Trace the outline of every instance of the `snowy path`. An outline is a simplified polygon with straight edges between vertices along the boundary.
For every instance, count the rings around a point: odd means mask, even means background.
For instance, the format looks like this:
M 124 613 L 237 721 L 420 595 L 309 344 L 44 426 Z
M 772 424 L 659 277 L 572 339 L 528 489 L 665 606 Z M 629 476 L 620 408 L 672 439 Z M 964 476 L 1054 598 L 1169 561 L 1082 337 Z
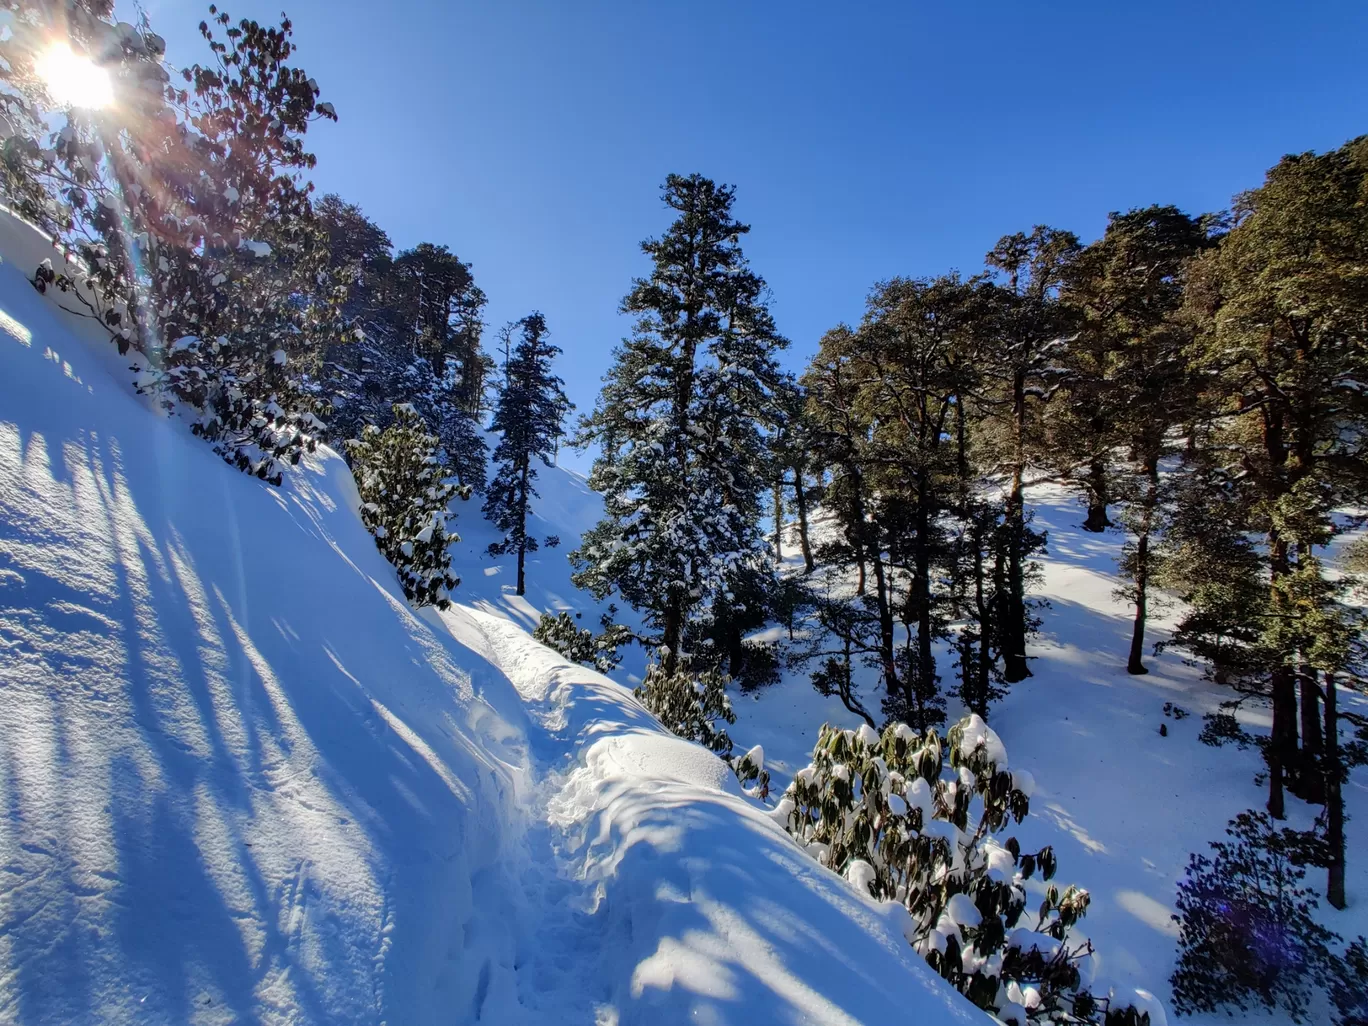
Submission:
M 756 806 L 742 796 L 729 769 L 709 752 L 665 733 L 624 688 L 527 640 L 526 634 L 501 616 L 459 606 L 442 617 L 455 636 L 508 676 L 530 712 L 529 751 L 540 785 L 534 788 L 524 849 L 527 921 L 517 931 L 527 942 L 519 953 L 524 1007 L 555 1021 L 644 1026 L 687 1021 L 718 1024 L 819 1023 L 840 1026 L 888 1021 L 918 1008 L 927 1022 L 987 1022 L 986 1017 L 949 992 L 913 953 L 900 933 L 898 916 L 857 897 L 845 883 L 816 865 Z

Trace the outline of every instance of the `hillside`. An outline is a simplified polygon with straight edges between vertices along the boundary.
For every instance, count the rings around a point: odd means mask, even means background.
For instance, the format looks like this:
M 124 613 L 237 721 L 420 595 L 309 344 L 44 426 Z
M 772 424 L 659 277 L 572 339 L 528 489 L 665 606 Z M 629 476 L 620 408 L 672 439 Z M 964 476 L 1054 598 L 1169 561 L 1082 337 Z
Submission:
M 505 598 L 495 568 L 479 556 L 480 527 L 468 531 L 461 605 L 445 615 L 411 612 L 355 512 L 356 493 L 343 461 L 324 449 L 274 489 L 232 470 L 179 424 L 149 410 L 132 392 L 123 360 L 84 323 L 70 319 L 25 279 L 49 250 L 31 230 L 6 216 L 0 234 L 0 766 L 2 901 L 0 912 L 0 1020 L 17 1023 L 665 1023 L 879 1023 L 910 1015 L 925 1023 L 986 1021 L 916 959 L 893 917 L 808 860 L 738 788 L 718 759 L 663 732 L 624 688 L 535 646 L 524 632 L 535 607 Z M 568 476 L 547 478 L 549 516 L 561 530 L 579 529 L 593 500 Z M 575 604 L 563 577 L 545 576 L 537 602 Z

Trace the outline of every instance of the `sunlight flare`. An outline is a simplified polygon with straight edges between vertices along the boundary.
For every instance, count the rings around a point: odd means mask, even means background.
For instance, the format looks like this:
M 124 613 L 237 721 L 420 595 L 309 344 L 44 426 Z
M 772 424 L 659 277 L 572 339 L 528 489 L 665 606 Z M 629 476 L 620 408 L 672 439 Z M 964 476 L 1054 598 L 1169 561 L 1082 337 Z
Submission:
M 85 56 L 77 54 L 66 43 L 55 43 L 36 60 L 35 67 L 54 100 L 63 106 L 96 109 L 107 106 L 113 101 L 113 90 L 108 71 Z

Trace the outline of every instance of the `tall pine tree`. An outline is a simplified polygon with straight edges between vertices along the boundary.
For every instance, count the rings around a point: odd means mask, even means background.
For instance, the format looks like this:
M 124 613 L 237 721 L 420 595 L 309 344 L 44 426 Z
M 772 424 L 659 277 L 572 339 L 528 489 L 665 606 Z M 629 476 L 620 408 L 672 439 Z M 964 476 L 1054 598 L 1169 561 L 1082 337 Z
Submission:
M 488 488 L 483 510 L 486 517 L 505 534 L 502 540 L 489 546 L 490 555 L 517 554 L 516 595 L 525 594 L 525 554 L 538 549 L 538 540 L 526 532 L 531 499 L 538 496 L 533 483 L 536 477 L 536 460 L 550 467 L 565 416 L 572 407 L 564 393 L 562 380 L 551 372 L 551 362 L 561 350 L 548 341 L 544 316 L 535 312 L 515 323 L 522 335 L 512 350 L 506 366 L 505 380 L 491 426 L 502 435 L 494 453 L 496 473 Z
M 766 303 L 764 280 L 749 270 L 738 241 L 750 228 L 732 218 L 734 190 L 697 175 L 668 177 L 663 189 L 664 203 L 679 215 L 666 234 L 641 246 L 655 264 L 650 277 L 637 280 L 622 305 L 623 312 L 639 315 L 633 334 L 616 351 L 595 412 L 583 422 L 578 442 L 601 447 L 589 483 L 604 495 L 605 515 L 572 555 L 576 582 L 601 597 L 616 590 L 660 633 L 665 673 L 676 672 L 687 622 L 737 594 L 736 580 L 773 572 L 760 524 L 764 494 L 774 479 L 769 443 L 773 426 L 780 422 L 783 378 L 775 355 L 788 344 L 778 333 Z

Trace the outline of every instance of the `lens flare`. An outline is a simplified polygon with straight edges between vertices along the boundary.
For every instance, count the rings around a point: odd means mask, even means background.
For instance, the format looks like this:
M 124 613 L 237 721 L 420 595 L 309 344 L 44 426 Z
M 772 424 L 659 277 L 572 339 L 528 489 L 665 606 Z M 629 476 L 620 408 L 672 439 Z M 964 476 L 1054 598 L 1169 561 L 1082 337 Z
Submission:
M 56 43 L 38 57 L 35 66 L 53 99 L 63 106 L 96 109 L 108 106 L 113 100 L 112 84 L 107 71 L 86 57 L 77 54 L 65 43 Z

